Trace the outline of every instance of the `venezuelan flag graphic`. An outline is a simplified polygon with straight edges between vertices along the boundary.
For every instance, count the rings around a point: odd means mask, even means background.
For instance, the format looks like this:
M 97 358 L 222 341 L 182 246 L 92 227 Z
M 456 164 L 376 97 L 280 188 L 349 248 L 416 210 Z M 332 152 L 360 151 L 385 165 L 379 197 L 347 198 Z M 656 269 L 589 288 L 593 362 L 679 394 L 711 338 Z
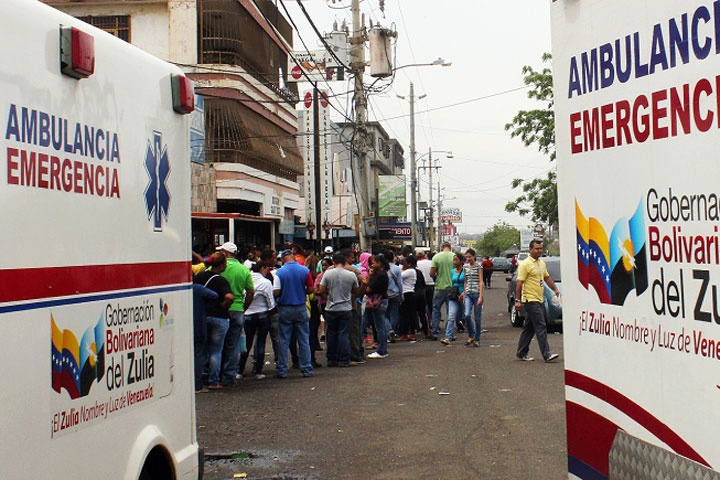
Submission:
M 630 292 L 634 290 L 638 296 L 648 288 L 647 264 L 645 245 L 645 225 L 641 201 L 631 219 L 621 218 L 615 223 L 609 238 L 603 226 L 597 219 L 585 217 L 576 199 L 575 205 L 578 266 L 578 279 L 587 290 L 591 285 L 596 292 L 601 303 L 618 305 L 622 305 Z
M 88 395 L 93 384 L 100 381 L 104 375 L 104 348 L 102 332 L 102 317 L 95 326 L 87 329 L 79 341 L 72 330 L 60 330 L 51 313 L 51 381 L 53 390 L 59 393 L 64 388 L 73 399 Z

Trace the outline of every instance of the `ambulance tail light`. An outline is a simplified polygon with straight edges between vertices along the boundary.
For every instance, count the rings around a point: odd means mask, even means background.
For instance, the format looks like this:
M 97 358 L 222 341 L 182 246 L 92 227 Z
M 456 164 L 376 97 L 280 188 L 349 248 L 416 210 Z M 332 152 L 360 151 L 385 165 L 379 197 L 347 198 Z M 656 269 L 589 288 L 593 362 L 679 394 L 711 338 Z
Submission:
M 173 109 L 178 113 L 183 114 L 190 114 L 194 109 L 194 89 L 192 81 L 186 76 L 177 74 L 173 74 L 171 78 L 172 88 Z
M 61 25 L 60 30 L 60 62 L 61 72 L 65 75 L 78 79 L 86 78 L 94 73 L 95 60 L 94 39 L 91 35 L 74 27 Z

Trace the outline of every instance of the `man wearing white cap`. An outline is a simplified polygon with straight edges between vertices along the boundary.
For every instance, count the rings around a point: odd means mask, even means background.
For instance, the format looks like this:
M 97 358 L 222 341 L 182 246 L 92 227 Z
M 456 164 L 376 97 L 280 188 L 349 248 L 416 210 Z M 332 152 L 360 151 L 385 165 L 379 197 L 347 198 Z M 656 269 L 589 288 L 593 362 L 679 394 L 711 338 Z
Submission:
M 329 245 L 324 248 L 324 257 L 318 263 L 316 270 L 316 274 L 322 272 L 322 260 L 328 259 L 332 264 L 333 260 L 333 256 L 334 252 L 332 246 Z
M 254 294 L 254 287 L 250 270 L 236 259 L 238 248 L 233 242 L 226 242 L 216 249 L 224 254 L 227 259 L 227 266 L 222 276 L 228 280 L 233 291 L 235 298 L 229 309 L 230 319 L 230 325 L 225 338 L 222 355 L 222 362 L 221 381 L 223 385 L 229 386 L 235 383 L 241 347 L 241 337 L 244 333 L 244 310 L 252 301 Z

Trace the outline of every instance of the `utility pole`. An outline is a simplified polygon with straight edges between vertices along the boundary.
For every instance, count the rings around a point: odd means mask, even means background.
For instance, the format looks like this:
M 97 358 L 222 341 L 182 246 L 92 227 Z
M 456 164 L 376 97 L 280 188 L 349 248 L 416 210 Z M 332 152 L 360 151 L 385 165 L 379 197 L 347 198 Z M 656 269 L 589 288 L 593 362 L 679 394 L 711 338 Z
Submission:
M 437 211 L 438 219 L 438 233 L 437 237 L 438 247 L 439 249 L 442 244 L 442 216 L 441 212 L 442 206 L 440 182 L 438 178 L 438 190 L 437 194 L 438 198 L 438 213 Z
M 411 245 L 414 251 L 418 244 L 417 237 L 417 204 L 418 186 L 416 162 L 415 129 L 414 92 L 414 86 L 411 81 L 409 98 L 410 106 L 410 163 L 411 193 L 410 197 L 411 219 Z
M 417 171 L 417 154 L 415 140 L 415 107 L 414 85 L 411 81 L 410 86 L 409 102 L 410 104 L 410 192 L 410 220 L 412 232 L 411 233 L 411 242 L 413 249 L 418 246 L 417 225 L 418 220 L 417 215 L 417 201 L 419 194 Z M 421 95 L 418 99 L 423 99 L 426 95 Z M 405 97 L 398 95 L 398 98 L 405 99 Z
M 360 175 L 359 184 L 359 238 L 361 251 L 367 251 L 369 245 L 365 222 L 369 209 L 370 192 L 368 188 L 369 168 L 367 157 L 366 132 L 366 124 L 367 108 L 363 85 L 363 76 L 365 67 L 364 36 L 363 26 L 361 22 L 359 0 L 352 0 L 351 10 L 352 14 L 353 34 L 349 40 L 351 45 L 350 52 L 350 66 L 355 74 L 354 89 L 354 102 L 356 113 L 355 138 L 355 148 Z
M 433 248 L 434 237 L 433 220 L 434 219 L 433 214 L 433 178 L 432 151 L 429 147 L 428 152 L 429 183 L 429 205 L 430 209 L 428 212 L 428 245 L 431 251 L 438 251 Z

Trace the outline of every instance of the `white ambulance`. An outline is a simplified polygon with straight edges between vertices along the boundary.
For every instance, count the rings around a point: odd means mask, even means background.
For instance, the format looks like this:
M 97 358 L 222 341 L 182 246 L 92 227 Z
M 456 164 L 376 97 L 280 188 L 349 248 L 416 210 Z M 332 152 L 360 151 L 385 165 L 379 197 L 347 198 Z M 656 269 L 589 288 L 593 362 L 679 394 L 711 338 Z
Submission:
M 720 415 L 715 411 L 720 403 L 720 40 L 720 2 L 708 0 L 552 0 L 551 5 L 558 183 L 564 307 L 563 311 L 569 477 L 587 479 L 647 479 L 720 478 Z
M 188 115 L 193 109 L 193 87 L 181 70 L 95 28 L 34 0 L 1 0 L 0 7 L 0 193 L 0 366 L 0 405 L 3 427 L 0 436 L 0 479 L 196 479 L 202 477 L 202 453 L 196 438 L 193 378 L 190 253 L 190 180 Z

